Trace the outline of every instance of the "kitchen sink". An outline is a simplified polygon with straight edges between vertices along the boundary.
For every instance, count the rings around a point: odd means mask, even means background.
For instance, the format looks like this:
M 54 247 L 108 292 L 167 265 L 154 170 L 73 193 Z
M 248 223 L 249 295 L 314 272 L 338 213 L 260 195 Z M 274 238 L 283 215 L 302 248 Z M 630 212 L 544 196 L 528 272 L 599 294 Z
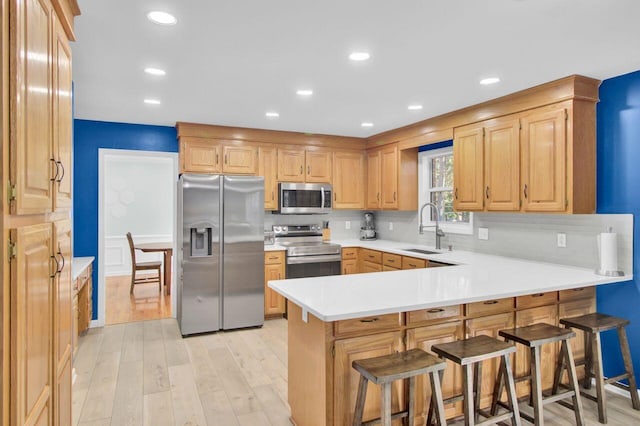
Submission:
M 440 252 L 414 248 L 410 248 L 408 249 L 402 249 L 403 251 L 407 251 L 416 253 L 425 254 L 441 254 Z

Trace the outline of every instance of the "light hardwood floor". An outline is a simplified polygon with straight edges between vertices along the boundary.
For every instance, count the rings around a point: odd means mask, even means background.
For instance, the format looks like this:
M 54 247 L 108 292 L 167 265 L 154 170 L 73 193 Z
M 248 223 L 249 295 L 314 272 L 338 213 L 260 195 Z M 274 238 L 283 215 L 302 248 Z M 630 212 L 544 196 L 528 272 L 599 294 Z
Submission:
M 130 285 L 131 275 L 124 276 L 114 276 L 106 278 L 106 324 L 109 325 L 137 321 L 171 318 L 171 295 L 167 296 L 163 291 L 159 291 L 157 283 L 141 284 L 135 285 L 133 294 L 130 294 Z
M 175 319 L 158 320 L 115 325 L 90 330 L 80 341 L 80 347 L 74 365 L 77 375 L 73 390 L 73 425 L 151 425 L 290 426 L 287 400 L 287 322 L 283 319 L 266 321 L 262 328 L 223 332 L 186 338 L 180 336 Z M 627 426 L 640 424 L 640 412 L 632 410 L 629 399 L 608 393 L 609 426 Z M 545 406 L 545 424 L 551 426 L 567 426 L 576 424 L 571 411 L 556 404 Z M 586 425 L 598 425 L 595 403 L 583 399 Z M 462 422 L 450 423 L 459 426 Z

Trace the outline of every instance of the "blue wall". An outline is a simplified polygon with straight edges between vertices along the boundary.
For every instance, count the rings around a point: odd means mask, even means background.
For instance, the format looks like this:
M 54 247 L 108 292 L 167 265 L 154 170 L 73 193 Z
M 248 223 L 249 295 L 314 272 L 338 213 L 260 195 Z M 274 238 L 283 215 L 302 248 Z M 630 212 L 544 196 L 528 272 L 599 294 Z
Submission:
M 597 107 L 597 213 L 634 213 L 634 254 L 633 259 L 634 271 L 636 278 L 640 272 L 640 254 L 638 249 L 640 241 L 640 229 L 635 217 L 640 211 L 640 71 L 603 81 L 600 90 L 600 102 Z M 637 379 L 640 371 L 640 277 L 632 281 L 611 285 L 597 287 L 597 311 L 630 319 L 632 323 L 627 329 Z M 603 351 L 605 375 L 610 376 L 622 373 L 624 368 L 618 348 L 618 341 L 614 331 L 603 334 Z
M 77 257 L 84 256 L 92 256 L 96 258 L 93 271 L 93 319 L 97 319 L 98 269 L 98 165 L 98 152 L 99 148 L 171 152 L 178 152 L 178 145 L 176 129 L 172 127 L 140 125 L 81 120 L 74 120 L 73 161 L 74 170 L 73 193 L 74 204 L 73 209 L 74 232 L 73 255 Z

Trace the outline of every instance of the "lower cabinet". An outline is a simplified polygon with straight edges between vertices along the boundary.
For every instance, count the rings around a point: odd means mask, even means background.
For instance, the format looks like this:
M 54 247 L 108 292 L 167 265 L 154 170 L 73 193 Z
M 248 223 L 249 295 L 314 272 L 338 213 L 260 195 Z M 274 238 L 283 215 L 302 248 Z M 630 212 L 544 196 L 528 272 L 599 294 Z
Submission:
M 360 374 L 352 366 L 352 361 L 391 354 L 403 350 L 403 340 L 401 331 L 396 331 L 367 336 L 357 337 L 335 341 L 334 378 L 334 425 L 348 425 L 352 424 Z M 367 390 L 367 395 L 363 418 L 364 422 L 380 416 L 381 391 L 380 386 L 369 383 Z M 401 381 L 395 381 L 392 388 L 392 412 L 396 412 L 405 407 L 404 389 Z M 394 424 L 401 425 L 400 421 Z
M 590 295 L 595 293 L 595 288 L 590 288 L 583 292 L 573 291 L 569 297 L 564 298 L 562 290 L 560 293 L 560 302 L 558 306 L 558 319 L 573 317 L 595 312 L 596 310 L 596 302 L 595 295 Z M 584 349 L 584 343 L 585 339 L 584 332 L 578 330 L 574 330 L 576 334 L 575 338 L 571 339 L 571 349 L 575 359 L 583 359 L 585 354 Z M 584 365 L 576 367 L 578 379 L 584 378 L 585 372 Z M 568 383 L 568 378 L 565 372 L 562 381 L 564 383 Z
M 285 264 L 284 251 L 270 251 L 265 253 L 264 280 L 264 312 L 265 318 L 272 317 L 281 317 L 285 312 L 286 302 L 284 297 L 267 286 L 268 281 L 284 279 L 285 277 Z
M 377 272 L 381 272 L 383 271 L 383 267 L 381 264 L 369 261 L 370 260 L 363 260 L 360 272 L 364 273 Z
M 342 249 L 342 258 L 341 262 L 342 272 L 343 275 L 351 274 L 355 274 L 359 272 L 358 267 L 359 253 L 359 249 L 355 247 L 348 247 Z
M 459 320 L 453 322 L 420 327 L 407 330 L 407 350 L 411 349 L 418 348 L 431 353 L 431 347 L 435 344 L 439 344 L 453 342 L 464 338 L 463 322 Z M 442 381 L 443 398 L 448 398 L 462 393 L 462 374 L 461 367 L 447 360 L 447 364 Z M 417 424 L 425 424 L 428 407 L 427 401 L 431 398 L 431 388 L 427 375 L 419 375 L 416 381 L 416 399 L 415 412 L 418 419 Z M 447 419 L 463 414 L 463 409 L 461 401 L 445 406 L 446 414 Z

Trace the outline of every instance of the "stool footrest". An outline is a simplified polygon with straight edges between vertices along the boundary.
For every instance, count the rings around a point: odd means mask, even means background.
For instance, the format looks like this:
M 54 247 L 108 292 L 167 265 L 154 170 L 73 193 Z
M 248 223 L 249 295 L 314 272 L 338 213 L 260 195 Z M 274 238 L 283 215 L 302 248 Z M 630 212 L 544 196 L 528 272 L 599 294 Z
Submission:
M 565 392 L 556 394 L 545 397 L 542 402 L 544 406 L 545 405 L 551 403 L 557 402 L 560 400 L 565 399 L 571 397 L 575 395 L 575 392 L 572 390 L 570 390 Z
M 623 373 L 623 374 L 613 377 L 605 379 L 604 382 L 606 384 L 614 384 L 615 386 L 615 382 L 618 382 L 623 379 L 627 379 L 629 378 L 629 374 L 627 373 Z M 628 390 L 628 387 L 626 387 L 622 389 Z M 622 385 L 625 386 L 627 385 Z
M 475 423 L 475 426 L 478 426 L 493 425 L 503 421 L 505 421 L 513 418 L 513 414 L 511 412 L 507 412 L 509 413 L 506 413 L 487 418 L 487 419 L 477 423 Z
M 398 412 L 391 415 L 391 419 L 392 421 L 398 419 L 403 418 L 408 416 L 408 411 L 401 411 L 403 412 Z M 382 419 L 379 418 L 368 421 L 362 423 L 363 426 L 372 426 L 377 424 L 381 424 L 381 420 Z
M 581 391 L 581 395 L 586 398 L 592 401 L 597 402 L 597 396 L 592 395 L 583 391 Z

